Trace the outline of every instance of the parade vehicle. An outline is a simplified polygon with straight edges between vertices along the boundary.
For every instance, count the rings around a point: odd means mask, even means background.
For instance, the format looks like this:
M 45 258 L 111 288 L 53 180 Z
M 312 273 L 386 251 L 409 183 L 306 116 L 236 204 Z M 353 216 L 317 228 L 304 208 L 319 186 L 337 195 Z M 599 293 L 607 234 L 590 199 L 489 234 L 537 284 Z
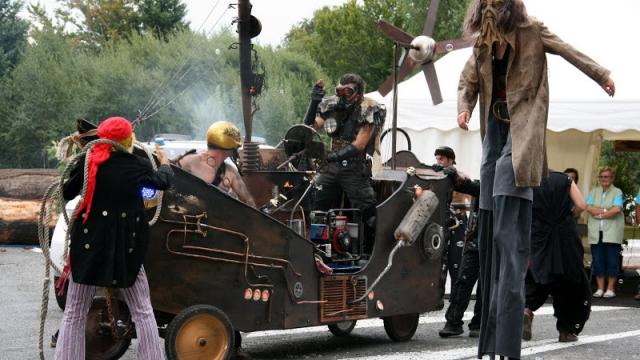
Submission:
M 169 359 L 184 359 L 186 354 L 200 354 L 202 359 L 226 359 L 240 340 L 235 331 L 249 332 L 326 325 L 337 336 L 349 335 L 359 319 L 382 318 L 387 335 L 394 341 L 408 341 L 417 330 L 419 314 L 443 308 L 443 300 L 438 290 L 444 237 L 443 228 L 448 212 L 444 199 L 452 184 L 446 176 L 420 164 L 410 152 L 399 152 L 397 170 L 387 169 L 372 179 L 377 196 L 377 214 L 373 228 L 364 223 L 358 211 L 349 207 L 332 209 L 326 212 L 314 211 L 310 199 L 314 193 L 313 171 L 298 171 L 293 164 L 303 167 L 302 161 L 313 160 L 325 149 L 314 130 L 299 124 L 288 131 L 280 148 L 259 150 L 260 169 L 243 172 L 243 177 L 257 203 L 257 208 L 251 207 L 174 165 L 175 180 L 172 188 L 161 194 L 152 189 L 143 189 L 150 219 L 160 207 L 158 220 L 150 229 L 150 241 L 145 263 L 154 311 Z M 87 322 L 87 357 L 94 359 L 116 359 L 126 351 L 135 332 L 126 305 L 115 292 L 109 291 L 94 300 Z M 57 228 L 53 248 L 59 247 L 62 228 Z M 277 163 L 287 165 L 277 169 L 268 169 Z
M 243 179 L 258 206 L 252 207 L 174 165 L 174 181 L 170 189 L 162 192 L 151 189 L 142 189 L 150 221 L 150 239 L 144 265 L 149 284 L 152 304 L 168 359 L 227 359 L 240 344 L 240 332 L 288 329 L 326 325 L 335 336 L 349 335 L 359 319 L 382 318 L 387 335 L 394 341 L 410 341 L 418 326 L 419 314 L 440 309 L 444 306 L 440 285 L 445 234 L 450 212 L 445 200 L 452 189 L 452 180 L 443 173 L 423 164 L 409 151 L 396 151 L 383 169 L 371 179 L 377 197 L 375 217 L 366 219 L 357 209 L 351 208 L 345 196 L 336 208 L 325 211 L 314 210 L 315 176 L 326 165 L 324 144 L 314 129 L 305 125 L 296 125 L 289 129 L 275 148 L 267 148 L 252 140 L 251 97 L 260 93 L 260 77 L 252 72 L 250 38 L 259 33 L 260 23 L 251 16 L 248 1 L 240 0 L 238 26 L 245 137 L 239 160 Z M 116 291 L 105 289 L 104 296 L 96 297 L 91 307 L 86 327 L 86 352 L 89 359 L 117 359 L 126 351 L 135 332 L 127 307 Z M 64 289 L 56 289 L 60 305 L 64 306 Z M 139 147 L 136 152 L 143 156 L 152 156 Z M 56 239 L 67 232 L 61 227 Z M 429 35 L 436 17 L 430 17 L 430 29 Z M 437 11 L 437 2 L 428 12 Z M 411 45 L 414 50 L 424 45 Z M 59 259 L 65 251 L 57 251 Z M 396 132 L 394 115 L 393 138 Z

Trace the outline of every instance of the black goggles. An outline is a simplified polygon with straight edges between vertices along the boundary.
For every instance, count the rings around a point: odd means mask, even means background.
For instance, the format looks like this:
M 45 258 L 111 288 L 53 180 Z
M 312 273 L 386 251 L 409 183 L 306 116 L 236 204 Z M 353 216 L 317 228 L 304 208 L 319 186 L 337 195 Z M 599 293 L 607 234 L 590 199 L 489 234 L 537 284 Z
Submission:
M 335 90 L 336 91 L 336 95 L 340 97 L 350 97 L 357 92 L 357 88 L 351 85 L 338 85 Z

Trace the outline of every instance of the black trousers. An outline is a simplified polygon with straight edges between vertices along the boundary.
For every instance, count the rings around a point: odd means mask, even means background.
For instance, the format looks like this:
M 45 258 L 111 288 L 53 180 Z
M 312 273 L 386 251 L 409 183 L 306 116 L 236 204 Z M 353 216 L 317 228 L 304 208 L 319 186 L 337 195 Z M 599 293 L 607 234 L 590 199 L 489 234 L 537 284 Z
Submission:
M 525 306 L 525 279 L 530 251 L 532 205 L 531 201 L 516 197 L 498 195 L 493 197 L 493 211 L 480 210 L 479 221 L 480 282 L 482 286 L 483 303 L 478 353 L 478 359 L 484 355 L 497 356 L 506 356 L 519 359 L 521 354 L 521 338 L 523 323 L 523 314 Z
M 458 272 L 458 277 L 452 287 L 450 299 L 450 304 L 445 315 L 447 322 L 455 326 L 463 326 L 462 318 L 468 306 L 474 286 L 479 277 L 480 264 L 476 238 L 466 244 Z M 479 283 L 476 292 L 476 302 L 474 308 L 474 314 L 468 326 L 472 330 L 480 330 L 480 320 L 482 305 L 481 287 Z
M 591 291 L 586 273 L 582 282 L 578 282 L 561 279 L 553 281 L 547 284 L 537 284 L 529 271 L 525 279 L 526 289 L 526 307 L 533 311 L 539 309 L 546 301 L 549 295 L 553 297 L 554 316 L 557 318 L 556 327 L 558 331 L 568 332 L 576 335 L 580 333 L 589 317 L 591 309 Z
M 365 217 L 364 212 L 374 206 L 376 202 L 375 193 L 371 184 L 371 174 L 364 159 L 355 161 L 345 162 L 345 164 L 332 162 L 328 164 L 328 167 L 316 177 L 316 184 L 321 189 L 317 191 L 315 197 L 315 208 L 319 210 L 325 210 L 340 207 L 340 197 L 343 191 L 347 196 L 351 204 L 351 207 L 360 209 Z

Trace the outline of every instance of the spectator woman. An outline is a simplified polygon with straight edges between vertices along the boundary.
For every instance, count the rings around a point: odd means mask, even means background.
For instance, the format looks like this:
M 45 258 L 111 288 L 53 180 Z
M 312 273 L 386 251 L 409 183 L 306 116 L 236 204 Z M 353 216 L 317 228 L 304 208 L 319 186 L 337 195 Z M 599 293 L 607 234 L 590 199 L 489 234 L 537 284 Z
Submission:
M 599 185 L 591 190 L 587 199 L 588 227 L 588 235 L 591 246 L 592 259 L 592 274 L 596 277 L 597 289 L 593 294 L 594 297 L 612 298 L 616 296 L 615 291 L 615 286 L 620 267 L 620 254 L 624 231 L 624 216 L 622 212 L 623 200 L 623 195 L 621 190 L 613 185 L 615 177 L 615 170 L 609 167 L 605 167 L 600 170 L 599 177 Z M 605 277 L 607 281 L 605 292 Z

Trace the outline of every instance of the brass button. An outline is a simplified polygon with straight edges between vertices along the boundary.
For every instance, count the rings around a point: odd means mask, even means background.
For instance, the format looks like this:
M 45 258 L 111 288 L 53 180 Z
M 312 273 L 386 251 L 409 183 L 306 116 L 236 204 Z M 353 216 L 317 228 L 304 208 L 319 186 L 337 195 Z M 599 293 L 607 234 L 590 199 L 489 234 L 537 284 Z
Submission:
M 118 284 L 117 283 L 117 280 L 113 280 L 112 283 L 114 285 Z
M 108 213 L 106 210 L 102 212 L 103 217 L 104 216 L 107 216 L 108 214 Z
M 136 233 L 134 231 L 132 234 L 132 237 L 136 237 Z
M 90 248 L 90 244 L 86 243 L 84 246 L 86 250 L 89 250 Z
M 129 253 L 131 253 L 135 250 L 133 248 L 129 248 Z
M 121 215 L 122 218 L 126 218 L 126 214 L 124 211 Z
M 136 217 L 136 222 L 139 222 L 139 217 Z
M 85 227 L 83 231 L 85 235 L 86 234 L 88 233 L 88 229 L 86 228 Z

